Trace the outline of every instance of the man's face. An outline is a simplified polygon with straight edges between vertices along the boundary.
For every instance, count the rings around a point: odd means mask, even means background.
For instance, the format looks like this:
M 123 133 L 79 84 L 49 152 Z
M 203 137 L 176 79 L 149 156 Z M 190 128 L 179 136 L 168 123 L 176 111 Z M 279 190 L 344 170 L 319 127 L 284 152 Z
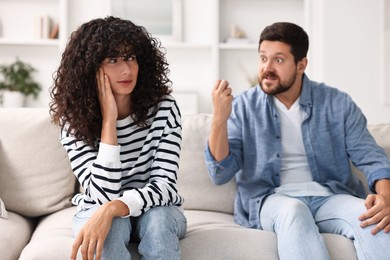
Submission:
M 259 66 L 258 79 L 260 86 L 265 93 L 271 95 L 275 95 L 283 93 L 287 91 L 293 86 L 296 81 L 298 74 L 301 75 L 298 71 L 297 66 L 294 61 L 294 57 L 291 52 L 290 47 L 288 44 L 278 41 L 268 41 L 266 40 L 261 43 L 259 51 Z

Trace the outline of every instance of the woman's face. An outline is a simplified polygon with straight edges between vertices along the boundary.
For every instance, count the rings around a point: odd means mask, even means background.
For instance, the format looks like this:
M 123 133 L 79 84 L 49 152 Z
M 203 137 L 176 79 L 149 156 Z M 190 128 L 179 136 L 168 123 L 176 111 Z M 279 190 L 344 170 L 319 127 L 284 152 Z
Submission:
M 115 96 L 126 95 L 130 95 L 136 86 L 139 67 L 136 56 L 131 54 L 127 55 L 123 55 L 120 57 L 113 57 L 105 58 L 102 63 L 101 67 L 106 75 L 108 76 L 112 91 Z

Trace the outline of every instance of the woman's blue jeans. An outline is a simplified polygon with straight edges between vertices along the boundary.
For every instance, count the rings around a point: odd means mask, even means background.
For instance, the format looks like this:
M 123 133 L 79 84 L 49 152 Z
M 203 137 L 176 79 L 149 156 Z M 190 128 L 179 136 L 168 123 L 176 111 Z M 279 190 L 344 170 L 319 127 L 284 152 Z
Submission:
M 114 218 L 112 225 L 104 244 L 104 248 L 102 254 L 102 259 L 110 259 L 114 260 L 123 259 L 132 259 L 127 247 L 131 238 L 139 243 L 138 250 L 143 259 L 163 259 L 169 260 L 180 259 L 181 251 L 180 252 L 179 240 L 185 236 L 187 225 L 185 215 L 175 206 L 162 206 L 149 209 L 147 212 L 135 218 Z M 85 210 L 79 211 L 73 218 L 73 233 L 76 237 L 83 225 L 89 220 L 93 213 L 97 210 L 98 206 Z
M 260 219 L 263 230 L 272 231 L 277 234 L 278 250 L 279 256 L 281 260 L 301 259 L 314 259 L 319 260 L 326 259 L 330 259 L 325 242 L 320 233 L 332 233 L 342 235 L 352 240 L 359 260 L 368 260 L 389 259 L 390 255 L 390 234 L 384 233 L 383 230 L 375 235 L 370 234 L 372 227 L 361 228 L 358 217 L 365 211 L 364 200 L 350 195 L 335 195 L 324 197 L 291 197 L 280 194 L 273 194 L 266 198 L 260 213 Z

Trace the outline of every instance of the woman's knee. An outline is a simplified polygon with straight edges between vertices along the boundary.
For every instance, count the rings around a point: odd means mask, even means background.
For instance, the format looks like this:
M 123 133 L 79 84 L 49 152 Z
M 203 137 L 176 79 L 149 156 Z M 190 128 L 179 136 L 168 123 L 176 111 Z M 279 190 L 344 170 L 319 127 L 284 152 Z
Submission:
M 166 236 L 167 232 L 176 234 L 180 237 L 184 236 L 185 231 L 186 227 L 186 223 L 184 215 L 175 207 L 168 207 L 163 206 L 150 209 L 141 216 L 139 217 L 137 225 L 137 231 L 139 234 L 140 238 L 142 238 L 146 232 L 154 234 L 156 236 Z
M 129 218 L 125 218 L 117 217 L 113 219 L 110 230 L 108 234 L 107 239 L 111 240 L 115 240 L 127 242 L 127 244 L 130 240 L 131 232 L 131 223 Z

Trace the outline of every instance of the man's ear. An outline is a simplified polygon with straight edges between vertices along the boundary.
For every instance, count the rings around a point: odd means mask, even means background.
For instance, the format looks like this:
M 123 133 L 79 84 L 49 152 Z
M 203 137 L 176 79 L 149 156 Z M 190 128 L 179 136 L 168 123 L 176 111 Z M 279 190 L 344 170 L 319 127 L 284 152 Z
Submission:
M 299 71 L 303 73 L 305 70 L 307 66 L 308 60 L 305 56 L 304 58 L 303 58 L 299 61 L 298 62 L 298 66 L 297 66 Z

